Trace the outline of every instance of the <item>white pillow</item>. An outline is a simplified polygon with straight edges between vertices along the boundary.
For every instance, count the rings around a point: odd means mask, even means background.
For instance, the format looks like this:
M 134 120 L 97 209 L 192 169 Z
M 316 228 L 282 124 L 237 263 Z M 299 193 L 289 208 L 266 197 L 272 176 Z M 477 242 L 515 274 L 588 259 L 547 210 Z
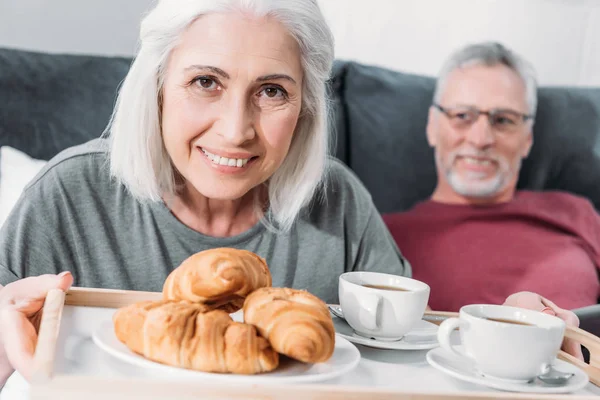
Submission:
M 0 226 L 2 225 L 19 198 L 24 188 L 37 174 L 47 161 L 34 159 L 22 152 L 7 146 L 2 146 L 0 149 Z

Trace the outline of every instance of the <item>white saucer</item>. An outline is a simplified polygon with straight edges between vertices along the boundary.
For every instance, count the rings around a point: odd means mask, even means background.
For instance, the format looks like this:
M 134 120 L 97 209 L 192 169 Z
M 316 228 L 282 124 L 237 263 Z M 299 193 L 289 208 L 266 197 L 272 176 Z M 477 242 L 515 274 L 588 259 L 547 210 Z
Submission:
M 584 371 L 573 365 L 564 361 L 556 359 L 552 364 L 556 369 L 562 372 L 571 372 L 575 375 L 568 380 L 566 384 L 562 385 L 549 385 L 537 379 L 531 382 L 526 382 L 522 383 L 506 381 L 482 376 L 475 369 L 472 363 L 457 356 L 442 348 L 436 348 L 427 353 L 426 358 L 429 364 L 435 368 L 443 372 L 460 380 L 489 387 L 495 389 L 514 392 L 545 393 L 567 393 L 574 392 L 583 388 L 588 384 L 589 380 L 587 375 Z M 463 347 L 461 346 L 454 346 L 457 348 Z
M 382 349 L 401 350 L 426 350 L 439 346 L 437 339 L 437 325 L 422 320 L 416 325 L 414 329 L 398 341 L 384 341 L 373 339 L 358 335 L 354 331 L 345 320 L 334 315 L 332 315 L 334 326 L 337 334 L 354 343 L 370 347 Z

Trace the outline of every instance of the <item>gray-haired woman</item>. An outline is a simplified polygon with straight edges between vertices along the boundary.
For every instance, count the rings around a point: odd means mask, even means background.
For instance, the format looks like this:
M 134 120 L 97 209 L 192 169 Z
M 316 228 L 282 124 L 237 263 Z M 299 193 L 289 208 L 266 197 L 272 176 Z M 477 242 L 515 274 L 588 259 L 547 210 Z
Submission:
M 341 164 L 327 157 L 328 142 L 326 85 L 333 59 L 333 39 L 315 0 L 162 0 L 141 24 L 141 48 L 122 87 L 106 137 L 62 152 L 31 182 L 0 233 L 0 341 L 0 378 L 3 382 L 14 367 L 27 377 L 36 336 L 32 320 L 41 306 L 48 290 L 57 286 L 66 290 L 73 282 L 80 286 L 159 291 L 168 273 L 193 253 L 213 247 L 236 247 L 253 251 L 267 259 L 275 285 L 307 289 L 326 301 L 337 301 L 337 277 L 347 270 L 377 270 L 402 275 L 410 275 L 410 267 L 398 251 L 363 185 Z

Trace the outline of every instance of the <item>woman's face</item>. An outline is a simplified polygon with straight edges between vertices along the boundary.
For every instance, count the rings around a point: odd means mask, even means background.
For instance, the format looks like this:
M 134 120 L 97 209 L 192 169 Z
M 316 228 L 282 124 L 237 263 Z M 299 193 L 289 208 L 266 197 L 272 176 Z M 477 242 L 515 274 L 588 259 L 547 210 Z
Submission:
M 240 14 L 229 13 L 204 15 L 191 25 L 182 36 L 180 43 L 173 52 L 167 65 L 163 90 L 162 121 L 163 141 L 175 167 L 184 178 L 188 187 L 211 199 L 231 200 L 240 198 L 273 175 L 286 157 L 301 109 L 303 71 L 301 66 L 300 51 L 297 43 L 279 22 L 266 18 L 257 19 Z

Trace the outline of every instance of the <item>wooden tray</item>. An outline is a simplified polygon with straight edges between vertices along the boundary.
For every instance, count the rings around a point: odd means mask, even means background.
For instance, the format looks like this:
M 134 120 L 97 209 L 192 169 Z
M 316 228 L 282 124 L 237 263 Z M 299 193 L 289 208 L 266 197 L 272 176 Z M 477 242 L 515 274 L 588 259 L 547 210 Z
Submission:
M 161 293 L 94 289 L 73 288 L 67 293 L 57 290 L 49 293 L 45 303 L 34 360 L 34 372 L 32 377 L 30 395 L 32 400 L 108 399 L 112 400 L 131 399 L 176 399 L 180 400 L 205 399 L 272 399 L 283 398 L 292 400 L 299 399 L 375 399 L 448 400 L 471 399 L 591 399 L 597 396 L 525 394 L 495 391 L 487 392 L 436 393 L 426 392 L 400 392 L 391 388 L 322 384 L 276 384 L 261 385 L 253 384 L 218 384 L 202 382 L 184 381 L 174 382 L 135 378 L 112 378 L 54 373 L 56 351 L 64 305 L 93 307 L 116 308 L 144 300 L 156 300 L 161 298 Z M 568 328 L 566 335 L 580 342 L 590 350 L 592 362 L 588 365 L 562 352 L 559 357 L 578 366 L 587 372 L 592 383 L 600 385 L 600 339 L 595 336 L 576 328 Z M 434 312 L 426 314 L 442 317 L 456 316 L 456 313 L 440 313 Z

